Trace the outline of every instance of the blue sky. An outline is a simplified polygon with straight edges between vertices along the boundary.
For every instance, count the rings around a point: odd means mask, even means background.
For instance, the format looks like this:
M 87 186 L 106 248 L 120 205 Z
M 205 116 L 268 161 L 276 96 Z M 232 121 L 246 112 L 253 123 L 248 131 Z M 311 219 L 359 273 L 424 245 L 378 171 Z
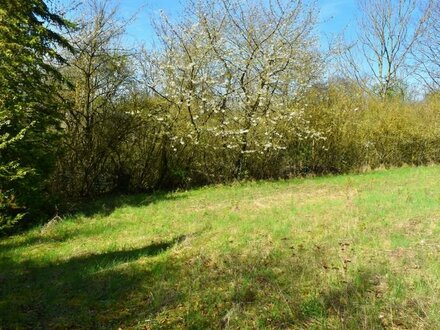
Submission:
M 120 12 L 123 17 L 131 17 L 136 13 L 136 20 L 127 28 L 127 43 L 132 44 L 135 42 L 143 42 L 150 46 L 155 38 L 155 34 L 150 22 L 153 17 L 158 14 L 160 10 L 164 10 L 169 16 L 176 17 L 182 12 L 182 0 L 110 0 L 119 3 Z M 319 30 L 324 42 L 329 37 L 340 32 L 344 29 L 351 31 L 355 28 L 356 4 L 356 0 L 318 0 L 318 5 L 320 12 L 319 16 L 320 20 Z M 68 0 L 60 0 L 67 5 L 72 2 Z

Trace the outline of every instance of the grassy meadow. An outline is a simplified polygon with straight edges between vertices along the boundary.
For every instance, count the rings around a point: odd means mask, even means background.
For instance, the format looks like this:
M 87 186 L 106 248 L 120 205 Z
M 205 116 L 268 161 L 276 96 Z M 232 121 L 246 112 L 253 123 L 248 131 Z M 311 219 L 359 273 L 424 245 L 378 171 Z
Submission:
M 0 329 L 30 328 L 35 329 L 259 329 L 440 329 L 440 166 L 373 171 L 365 174 L 273 181 L 237 183 L 172 193 L 110 197 L 91 203 L 79 213 L 0 241 Z

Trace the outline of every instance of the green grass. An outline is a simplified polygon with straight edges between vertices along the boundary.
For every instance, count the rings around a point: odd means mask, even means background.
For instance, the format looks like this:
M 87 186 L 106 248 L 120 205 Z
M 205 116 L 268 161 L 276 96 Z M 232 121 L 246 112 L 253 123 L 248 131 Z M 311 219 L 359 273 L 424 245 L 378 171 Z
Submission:
M 145 329 L 172 328 L 287 329 L 440 329 L 440 166 L 377 171 L 365 174 L 270 182 L 255 182 L 203 188 L 186 192 L 108 198 L 91 204 L 81 213 L 70 216 L 57 223 L 0 241 L 0 328 L 26 328 L 39 329 L 62 328 L 122 328 Z

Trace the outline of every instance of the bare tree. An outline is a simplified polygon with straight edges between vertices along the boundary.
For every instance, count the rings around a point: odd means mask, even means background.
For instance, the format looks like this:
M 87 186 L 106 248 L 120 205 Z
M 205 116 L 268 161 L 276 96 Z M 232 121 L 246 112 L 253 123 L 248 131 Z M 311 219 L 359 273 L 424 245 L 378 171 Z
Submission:
M 382 99 L 394 92 L 399 92 L 401 82 L 406 81 L 411 74 L 412 52 L 426 33 L 431 12 L 431 1 L 424 4 L 419 0 L 359 0 L 360 18 L 358 22 L 357 41 L 348 47 L 342 59 L 344 67 L 357 82 L 366 89 L 375 91 Z
M 129 65 L 129 52 L 122 47 L 119 39 L 124 34 L 126 23 L 117 16 L 117 8 L 111 5 L 110 0 L 87 0 L 81 8 L 77 19 L 78 29 L 70 33 L 69 40 L 76 51 L 69 58 L 69 67 L 65 68 L 64 74 L 73 85 L 73 89 L 65 93 L 64 97 L 72 103 L 67 110 L 64 123 L 67 136 L 66 143 L 67 153 L 62 167 L 65 171 L 66 181 L 71 180 L 80 195 L 89 195 L 97 186 L 99 181 L 103 181 L 102 175 L 114 155 L 113 151 L 122 143 L 129 132 L 132 124 L 128 116 L 118 111 L 115 106 L 119 98 L 123 96 L 126 87 L 133 75 Z
M 415 52 L 415 56 L 417 61 L 417 75 L 428 89 L 431 92 L 435 92 L 440 90 L 440 3 L 438 0 L 433 6 L 431 18 L 427 33 L 423 37 Z

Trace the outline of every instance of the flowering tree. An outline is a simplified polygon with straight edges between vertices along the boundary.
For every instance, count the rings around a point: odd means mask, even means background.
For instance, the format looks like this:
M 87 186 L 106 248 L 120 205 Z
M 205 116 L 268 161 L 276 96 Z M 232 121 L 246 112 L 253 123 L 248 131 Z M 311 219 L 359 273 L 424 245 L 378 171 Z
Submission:
M 234 156 L 234 175 L 240 177 L 249 154 L 263 155 L 285 149 L 286 135 L 296 135 L 300 137 L 314 136 L 318 137 L 319 133 L 310 130 L 304 117 L 304 107 L 299 107 L 299 102 L 321 69 L 314 31 L 315 23 L 314 8 L 301 0 L 267 1 L 210 0 L 206 1 L 193 0 L 188 3 L 186 19 L 175 24 L 163 14 L 156 26 L 162 45 L 159 51 L 147 53 L 144 58 L 145 79 L 149 89 L 165 101 L 167 105 L 156 120 L 168 126 L 170 144 L 175 152 L 189 144 L 200 147 L 204 153 L 219 149 L 227 157 Z

